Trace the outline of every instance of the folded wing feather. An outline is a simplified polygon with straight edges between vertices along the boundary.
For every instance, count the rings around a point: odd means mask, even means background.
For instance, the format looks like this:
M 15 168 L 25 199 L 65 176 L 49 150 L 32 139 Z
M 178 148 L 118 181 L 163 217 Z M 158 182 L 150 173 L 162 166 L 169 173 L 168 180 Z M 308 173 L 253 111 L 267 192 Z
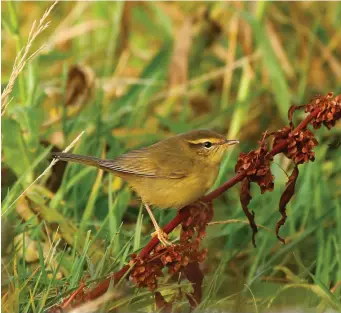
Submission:
M 192 160 L 183 156 L 170 151 L 164 151 L 161 153 L 157 151 L 151 151 L 150 147 L 137 150 L 133 150 L 113 160 L 103 160 L 100 162 L 100 166 L 106 169 L 141 176 L 159 178 L 168 178 L 177 179 L 186 177 L 190 173 L 193 166 Z

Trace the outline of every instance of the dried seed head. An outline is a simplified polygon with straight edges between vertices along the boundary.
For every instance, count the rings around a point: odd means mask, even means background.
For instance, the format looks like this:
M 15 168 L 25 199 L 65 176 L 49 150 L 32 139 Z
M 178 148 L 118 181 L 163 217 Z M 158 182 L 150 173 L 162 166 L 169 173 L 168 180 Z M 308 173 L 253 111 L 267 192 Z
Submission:
M 329 130 L 335 125 L 336 121 L 341 118 L 341 100 L 339 96 L 334 98 L 334 94 L 331 92 L 325 96 L 319 95 L 314 98 L 310 103 L 306 105 L 305 112 L 313 112 L 317 107 L 321 110 L 318 114 L 316 118 L 311 122 L 314 128 L 316 129 L 320 128 L 323 123 Z
M 271 172 L 270 165 L 273 158 L 268 152 L 267 147 L 264 140 L 260 141 L 260 146 L 257 150 L 253 150 L 246 154 L 241 152 L 234 170 L 238 173 L 242 171 L 246 171 L 247 178 L 252 182 L 256 182 L 259 186 L 261 190 L 261 193 L 263 193 L 268 190 L 268 191 L 272 191 L 274 187 L 274 177 Z
M 157 278 L 163 275 L 162 272 L 162 264 L 159 259 L 153 260 L 148 262 L 147 260 L 143 260 L 136 255 L 132 255 L 131 260 L 133 260 L 135 264 L 132 270 L 130 277 L 133 282 L 139 287 L 147 287 L 150 291 L 154 290 L 157 286 Z
M 157 288 L 158 279 L 163 275 L 162 271 L 164 268 L 168 268 L 168 273 L 173 274 L 179 272 L 191 263 L 202 263 L 206 257 L 207 253 L 206 249 L 200 250 L 200 244 L 205 235 L 206 226 L 213 217 L 213 210 L 212 203 L 208 203 L 198 202 L 191 207 L 189 216 L 182 224 L 182 229 L 180 237 L 180 243 L 172 246 L 162 247 L 164 246 L 157 246 L 152 254 L 150 254 L 148 258 L 142 260 L 135 253 L 131 257 L 132 262 L 135 264 L 130 275 L 132 281 L 139 287 L 145 287 L 152 291 Z
M 274 139 L 273 146 L 276 146 L 278 142 L 286 138 L 288 141 L 287 147 L 284 153 L 288 158 L 293 160 L 295 164 L 300 164 L 305 163 L 309 161 L 314 161 L 315 155 L 313 149 L 318 143 L 314 135 L 310 130 L 306 129 L 296 132 L 292 132 L 288 131 L 288 126 L 274 133 Z

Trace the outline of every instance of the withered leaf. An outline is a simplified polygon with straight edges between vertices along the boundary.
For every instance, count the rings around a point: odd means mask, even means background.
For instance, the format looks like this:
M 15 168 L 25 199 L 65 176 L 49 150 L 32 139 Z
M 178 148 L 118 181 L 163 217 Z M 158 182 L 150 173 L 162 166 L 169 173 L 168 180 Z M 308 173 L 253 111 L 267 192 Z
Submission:
M 298 106 L 292 105 L 291 106 L 288 111 L 288 116 L 290 128 L 293 129 L 294 127 L 292 120 L 293 118 L 293 113 L 296 111 L 297 107 Z
M 191 295 L 187 295 L 187 297 L 192 309 L 196 307 L 201 302 L 202 294 L 202 284 L 204 276 L 201 270 L 198 262 L 192 262 L 185 266 L 184 269 L 184 273 L 186 277 L 192 284 L 193 288 L 193 292 Z
M 336 149 L 340 147 L 341 145 L 341 140 L 335 140 L 331 143 L 327 145 L 331 148 L 329 149 Z
M 249 211 L 248 206 L 252 197 L 250 191 L 250 181 L 246 178 L 242 181 L 242 185 L 240 195 L 240 201 L 244 212 L 249 221 L 251 227 L 253 232 L 252 237 L 252 242 L 254 246 L 255 247 L 256 247 L 255 238 L 255 236 L 258 231 L 258 229 L 254 219 L 255 214 L 252 210 L 252 213 Z
M 172 304 L 167 302 L 161 294 L 160 292 L 155 292 L 155 303 L 158 310 L 158 312 L 165 313 L 171 312 L 172 310 Z
M 66 162 L 57 162 L 52 168 L 51 174 L 47 180 L 46 183 L 46 187 L 53 192 L 56 192 L 59 188 L 61 184 L 62 180 L 66 167 Z M 61 152 L 63 151 L 56 146 L 52 146 L 51 152 Z M 46 147 L 50 144 L 48 141 L 42 140 L 41 139 L 41 144 Z
M 95 79 L 95 75 L 93 71 L 90 67 L 78 65 L 74 65 L 69 68 L 68 75 L 66 85 L 65 106 L 80 106 L 84 104 L 88 100 L 92 93 L 94 85 Z
M 305 105 L 298 106 L 292 105 L 291 106 L 288 111 L 288 115 L 289 123 L 291 129 L 294 129 L 294 125 L 292 119 L 293 121 L 293 115 L 295 111 L 301 109 L 305 107 Z
M 279 240 L 283 243 L 285 243 L 285 240 L 279 236 L 279 230 L 282 225 L 284 225 L 287 217 L 286 212 L 286 207 L 288 203 L 291 199 L 295 191 L 295 186 L 299 173 L 298 166 L 296 165 L 294 169 L 289 178 L 284 191 L 280 199 L 279 206 L 279 211 L 282 215 L 281 219 L 277 222 L 276 227 L 276 235 Z

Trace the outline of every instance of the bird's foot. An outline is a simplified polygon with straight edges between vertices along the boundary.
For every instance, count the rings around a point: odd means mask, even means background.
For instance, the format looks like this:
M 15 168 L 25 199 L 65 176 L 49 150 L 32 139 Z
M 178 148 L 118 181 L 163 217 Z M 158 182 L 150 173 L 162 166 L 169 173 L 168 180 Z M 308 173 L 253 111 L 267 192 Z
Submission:
M 172 246 L 173 244 L 168 240 L 168 236 L 161 228 L 157 228 L 156 231 L 151 234 L 152 237 L 158 236 L 156 237 L 159 239 L 160 243 L 166 247 L 168 246 Z

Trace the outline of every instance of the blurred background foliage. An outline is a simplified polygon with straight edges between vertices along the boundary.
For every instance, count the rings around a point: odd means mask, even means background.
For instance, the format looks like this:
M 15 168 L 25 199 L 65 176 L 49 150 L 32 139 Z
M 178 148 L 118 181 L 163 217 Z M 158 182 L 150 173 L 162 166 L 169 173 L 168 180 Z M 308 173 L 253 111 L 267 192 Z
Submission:
M 74 153 L 113 158 L 133 148 L 147 145 L 173 134 L 200 128 L 210 128 L 242 142 L 226 156 L 216 186 L 232 177 L 238 153 L 255 148 L 263 131 L 276 131 L 287 123 L 287 110 L 291 104 L 305 104 L 317 93 L 341 93 L 341 4 L 337 2 L 103 2 L 59 2 L 45 19 L 51 24 L 36 37 L 30 48 L 31 53 L 45 45 L 34 59 L 29 60 L 15 82 L 7 107 L 2 113 L 2 166 L 1 170 L 2 212 L 2 312 L 41 312 L 62 299 L 66 292 L 77 288 L 84 277 L 89 282 L 99 281 L 109 273 L 120 268 L 128 259 L 129 254 L 139 249 L 149 240 L 152 227 L 149 218 L 134 194 L 118 177 L 90 168 L 59 162 L 18 200 L 19 196 L 50 163 L 49 152 L 63 150 L 84 130 L 83 135 L 73 148 Z M 292 307 L 311 308 L 318 313 L 329 309 L 339 310 L 341 306 L 341 175 L 340 148 L 335 148 L 341 137 L 341 126 L 337 126 L 329 132 L 323 128 L 316 133 L 320 144 L 316 149 L 316 161 L 301 167 L 296 195 L 288 206 L 288 221 L 281 231 L 288 244 L 282 245 L 274 236 L 274 226 L 279 217 L 278 204 L 291 164 L 282 156 L 277 157 L 273 170 L 276 176 L 274 192 L 262 195 L 255 187 L 250 207 L 255 211 L 258 224 L 263 226 L 257 236 L 257 249 L 252 248 L 250 231 L 239 203 L 239 187 L 233 188 L 214 203 L 216 220 L 237 219 L 236 223 L 210 226 L 205 243 L 209 250 L 208 257 L 204 264 L 204 298 L 198 310 L 264 311 Z M 1 46 L 2 50 L 2 92 L 9 82 L 16 55 L 25 46 L 34 20 L 38 22 L 51 3 L 45 2 L 2 2 Z M 119 295 L 106 306 L 104 310 L 151 312 L 155 309 L 151 293 L 136 289 L 127 281 L 116 290 Z M 166 275 L 159 284 L 167 298 L 174 300 L 179 311 L 187 309 L 187 301 L 176 300 L 178 289 L 176 280 Z M 162 225 L 176 215 L 174 210 L 154 211 Z M 170 238 L 175 239 L 179 233 L 177 229 Z M 190 291 L 191 287 L 184 284 L 183 291 Z

